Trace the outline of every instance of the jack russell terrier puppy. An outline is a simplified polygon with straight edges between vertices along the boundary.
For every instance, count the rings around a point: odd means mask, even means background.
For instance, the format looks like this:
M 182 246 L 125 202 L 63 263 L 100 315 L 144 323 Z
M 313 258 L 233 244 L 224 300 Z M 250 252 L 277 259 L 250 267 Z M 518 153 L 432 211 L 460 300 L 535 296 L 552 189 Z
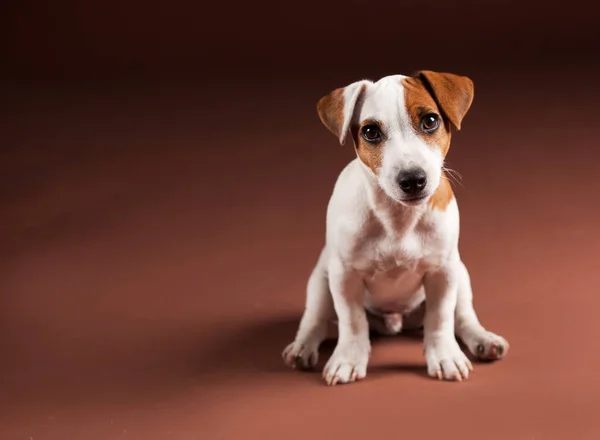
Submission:
M 473 306 L 470 276 L 459 254 L 459 211 L 443 164 L 451 142 L 451 128 L 458 129 L 473 100 L 475 86 L 469 78 L 448 73 L 421 71 L 414 76 L 392 75 L 375 82 L 363 80 L 335 90 L 319 100 L 317 110 L 322 123 L 343 143 L 349 134 L 352 138 L 357 156 L 339 175 L 327 208 L 326 221 L 326 242 L 307 285 L 305 310 L 294 341 L 285 348 L 282 355 L 287 365 L 296 368 L 311 368 L 317 364 L 319 346 L 326 337 L 329 323 L 338 320 L 338 345 L 323 369 L 326 384 L 348 383 L 365 378 L 371 349 L 370 330 L 394 335 L 407 328 L 423 328 L 425 356 L 429 375 L 440 379 L 460 381 L 467 378 L 473 366 L 457 342 L 457 336 L 477 360 L 496 360 L 506 355 L 509 345 L 505 339 L 485 329 L 479 321 Z

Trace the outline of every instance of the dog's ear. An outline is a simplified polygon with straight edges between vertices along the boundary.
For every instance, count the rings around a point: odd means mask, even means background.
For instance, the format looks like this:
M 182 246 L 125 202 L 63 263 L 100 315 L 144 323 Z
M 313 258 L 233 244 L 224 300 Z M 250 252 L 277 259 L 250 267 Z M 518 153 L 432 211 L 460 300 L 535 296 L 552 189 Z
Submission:
M 440 108 L 440 109 L 455 128 L 460 131 L 462 121 L 472 103 L 474 95 L 474 84 L 470 78 L 449 73 L 442 73 L 424 70 L 418 72 L 415 76 L 421 80 Z
M 351 84 L 346 87 L 336 89 L 320 99 L 317 104 L 317 111 L 320 119 L 327 129 L 339 138 L 340 144 L 344 144 L 346 136 L 350 128 L 351 123 L 354 116 L 357 103 L 361 98 L 366 88 L 371 82 L 367 80 L 363 80 Z

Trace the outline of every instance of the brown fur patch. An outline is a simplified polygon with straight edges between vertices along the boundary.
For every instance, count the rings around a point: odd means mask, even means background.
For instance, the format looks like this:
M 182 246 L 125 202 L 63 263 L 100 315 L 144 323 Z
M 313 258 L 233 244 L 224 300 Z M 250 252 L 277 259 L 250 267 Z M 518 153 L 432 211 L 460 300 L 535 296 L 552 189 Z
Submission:
M 354 125 L 351 129 L 354 142 L 358 157 L 362 162 L 370 168 L 375 175 L 377 175 L 381 167 L 383 158 L 383 148 L 385 141 L 385 134 L 382 125 L 375 121 L 368 120 L 363 122 L 359 125 Z M 365 125 L 375 124 L 379 126 L 382 133 L 383 138 L 381 142 L 377 144 L 368 143 L 360 134 L 361 130 Z
M 448 120 L 454 125 L 457 130 L 461 130 L 461 122 L 468 111 L 472 103 L 474 95 L 474 84 L 470 78 L 449 73 L 436 72 L 423 70 L 416 75 L 431 94 Z
M 432 209 L 436 209 L 440 211 L 445 211 L 448 205 L 454 197 L 454 194 L 450 182 L 445 174 L 446 173 L 442 173 L 442 178 L 438 187 L 436 191 L 429 200 L 428 203 Z
M 401 80 L 405 90 L 405 104 L 414 129 L 423 140 L 430 145 L 441 150 L 443 157 L 445 157 L 450 147 L 451 135 L 449 124 L 441 112 L 436 102 L 429 92 L 420 78 L 411 77 Z M 423 132 L 420 126 L 421 118 L 428 113 L 434 113 L 440 116 L 440 127 L 434 132 L 430 134 Z
M 344 121 L 344 88 L 338 88 L 320 99 L 317 104 L 317 111 L 320 119 L 324 126 L 339 138 L 340 136 Z
M 451 141 L 451 124 L 459 129 L 462 120 L 469 108 L 473 98 L 473 84 L 470 79 L 450 74 L 440 74 L 435 72 L 423 71 L 414 77 L 402 79 L 402 83 L 405 89 L 405 99 L 407 110 L 415 131 L 430 145 L 441 150 L 443 157 L 447 155 Z M 437 189 L 428 202 L 429 206 L 434 210 L 445 211 L 448 205 L 455 197 L 449 180 L 446 174 L 442 172 L 442 178 Z M 441 125 L 434 133 L 427 134 L 420 128 L 421 118 L 428 113 L 436 113 L 442 118 Z

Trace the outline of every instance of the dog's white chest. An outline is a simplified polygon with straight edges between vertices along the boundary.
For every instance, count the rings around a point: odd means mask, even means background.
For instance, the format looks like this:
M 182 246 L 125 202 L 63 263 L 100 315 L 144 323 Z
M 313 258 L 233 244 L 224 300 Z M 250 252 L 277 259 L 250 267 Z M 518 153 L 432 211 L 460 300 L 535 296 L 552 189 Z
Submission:
M 422 287 L 422 283 L 424 272 L 421 270 L 399 266 L 393 269 L 385 271 L 377 271 L 365 277 L 364 282 L 367 292 L 365 299 L 365 306 L 373 311 L 396 312 L 405 312 L 414 308 L 424 299 L 424 293 Z
M 433 229 L 424 229 L 420 231 L 414 230 L 400 234 L 380 234 L 373 236 L 364 236 L 358 242 L 352 253 L 353 264 L 356 269 L 367 274 L 372 274 L 376 272 L 386 272 L 393 271 L 399 268 L 412 272 L 422 272 L 429 266 L 439 261 L 444 247 L 441 239 Z
M 399 311 L 410 310 L 423 300 L 423 278 L 428 269 L 436 265 L 442 260 L 443 242 L 435 230 L 421 228 L 407 232 L 400 236 L 388 235 L 373 237 L 360 246 L 354 256 L 355 267 L 361 271 L 368 294 L 366 300 L 366 306 L 372 309 Z

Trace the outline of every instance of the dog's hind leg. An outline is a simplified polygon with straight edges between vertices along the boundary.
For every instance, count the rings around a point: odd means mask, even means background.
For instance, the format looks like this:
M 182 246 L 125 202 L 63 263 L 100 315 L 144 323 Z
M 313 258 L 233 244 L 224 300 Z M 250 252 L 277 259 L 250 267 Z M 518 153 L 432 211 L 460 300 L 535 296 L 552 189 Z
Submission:
M 505 356 L 509 348 L 508 342 L 503 338 L 485 329 L 480 323 L 473 306 L 472 291 L 469 273 L 465 266 L 462 262 L 461 264 L 457 303 L 455 314 L 455 332 L 457 336 L 468 348 L 471 353 L 477 358 L 483 360 L 492 360 L 499 359 Z
M 314 367 L 318 361 L 318 348 L 326 337 L 330 322 L 334 320 L 336 316 L 332 298 L 329 289 L 329 284 L 327 272 L 327 250 L 325 246 L 309 279 L 307 284 L 305 309 L 296 334 L 295 340 L 284 349 L 282 356 L 286 364 L 291 367 L 305 369 Z

